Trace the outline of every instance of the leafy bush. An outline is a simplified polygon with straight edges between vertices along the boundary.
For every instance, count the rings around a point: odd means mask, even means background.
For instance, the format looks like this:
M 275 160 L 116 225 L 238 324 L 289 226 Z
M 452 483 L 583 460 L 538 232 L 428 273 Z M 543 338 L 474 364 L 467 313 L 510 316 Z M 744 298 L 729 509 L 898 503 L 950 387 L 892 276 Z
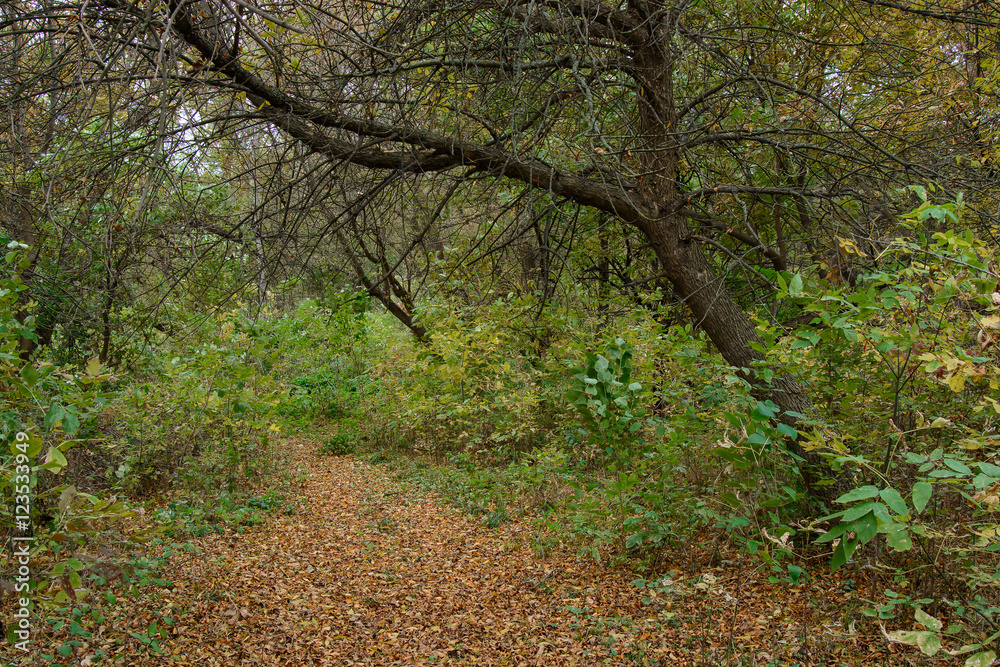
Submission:
M 953 632 L 945 633 L 941 622 L 915 604 L 916 619 L 925 629 L 891 634 L 933 656 L 953 636 L 966 646 L 957 653 L 971 653 L 967 665 L 990 664 L 995 656 L 992 646 L 1000 635 L 1000 599 L 996 596 L 1000 526 L 995 516 L 1000 473 L 994 454 L 1000 442 L 995 425 L 1000 406 L 994 397 L 1000 383 L 997 342 L 1000 337 L 1000 309 L 995 248 L 973 237 L 972 232 L 920 231 L 911 238 L 898 238 L 886 243 L 877 269 L 860 276 L 855 287 L 805 281 L 799 276 L 781 283 L 786 296 L 812 316 L 812 321 L 772 347 L 769 355 L 789 368 L 822 399 L 823 418 L 803 423 L 798 430 L 805 446 L 822 452 L 847 488 L 837 499 L 816 543 L 833 547 L 831 566 L 835 570 L 858 558 L 881 559 L 895 568 L 897 580 L 921 589 L 920 597 L 954 617 Z M 920 229 L 928 219 L 959 221 L 961 202 L 937 206 L 926 201 L 904 222 Z M 898 606 L 895 599 L 880 607 L 888 609 Z
M 294 512 L 294 505 L 288 503 L 282 494 L 272 490 L 263 496 L 233 496 L 226 492 L 219 493 L 216 497 L 206 501 L 196 497 L 171 501 L 156 511 L 156 517 L 163 527 L 166 535 L 170 537 L 177 537 L 185 533 L 194 537 L 200 537 L 213 532 L 222 532 L 228 528 L 241 533 L 245 527 L 258 525 L 266 522 L 268 515 L 278 510 L 288 513 Z
M 338 456 L 353 454 L 356 449 L 356 444 L 348 433 L 338 433 L 327 439 L 322 443 L 319 449 L 319 454 Z

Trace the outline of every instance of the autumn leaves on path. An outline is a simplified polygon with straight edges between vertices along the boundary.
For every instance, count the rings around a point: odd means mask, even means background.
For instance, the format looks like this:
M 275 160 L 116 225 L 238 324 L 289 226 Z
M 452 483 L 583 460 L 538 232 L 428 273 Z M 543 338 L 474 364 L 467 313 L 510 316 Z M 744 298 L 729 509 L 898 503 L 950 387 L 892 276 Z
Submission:
M 530 547 L 537 523 L 525 518 L 494 529 L 391 477 L 391 470 L 348 457 L 317 457 L 312 441 L 288 440 L 293 463 L 308 471 L 299 508 L 293 515 L 276 515 L 267 526 L 195 540 L 199 553 L 176 556 L 167 575 L 174 585 L 162 600 L 176 620 L 161 657 L 137 647 L 133 665 L 576 665 L 768 664 L 793 664 L 817 649 L 835 663 L 883 662 L 893 650 L 879 637 L 848 632 L 826 614 L 806 613 L 804 603 L 818 592 L 771 585 L 757 566 L 735 568 L 733 562 L 701 573 L 678 575 L 676 584 L 651 595 L 630 583 L 638 574 L 579 561 L 571 554 L 538 556 Z M 853 593 L 825 590 L 835 612 Z M 734 649 L 751 662 L 732 662 Z
M 604 616 L 605 582 L 593 580 L 601 571 L 570 558 L 555 562 L 538 559 L 530 549 L 530 524 L 511 523 L 494 531 L 423 494 L 406 491 L 377 467 L 346 457 L 313 457 L 314 443 L 291 441 L 296 457 L 309 472 L 303 495 L 307 502 L 293 516 L 278 516 L 265 528 L 198 540 L 199 554 L 180 560 L 171 576 L 176 586 L 174 603 L 192 612 L 176 621 L 176 635 L 164 646 L 178 665 L 260 665 L 589 664 L 642 647 L 636 644 L 660 638 L 633 639 L 625 629 L 608 625 L 600 632 L 587 631 L 594 618 Z M 640 595 L 619 575 L 613 577 L 615 605 L 626 591 L 634 609 L 608 610 L 610 614 L 639 611 Z M 148 656 L 149 665 L 163 659 Z

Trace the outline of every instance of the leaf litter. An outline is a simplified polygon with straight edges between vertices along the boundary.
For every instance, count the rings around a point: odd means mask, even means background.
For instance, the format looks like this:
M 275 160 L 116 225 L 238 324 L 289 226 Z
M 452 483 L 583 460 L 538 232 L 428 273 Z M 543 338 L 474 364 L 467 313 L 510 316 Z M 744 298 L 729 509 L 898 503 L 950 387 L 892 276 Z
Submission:
M 117 611 L 65 664 L 305 666 L 318 665 L 555 665 L 921 665 L 932 663 L 913 648 L 888 642 L 878 625 L 860 614 L 889 584 L 877 572 L 847 569 L 830 576 L 823 561 L 816 561 L 811 577 L 793 586 L 768 581 L 769 571 L 757 561 L 734 553 L 719 555 L 710 540 L 663 568 L 656 587 L 640 589 L 633 582 L 643 576 L 627 566 L 611 567 L 580 558 L 571 550 L 541 552 L 531 548 L 540 526 L 531 516 L 491 527 L 446 505 L 440 498 L 391 477 L 384 469 L 350 457 L 319 457 L 313 440 L 289 438 L 285 442 L 292 464 L 306 471 L 299 509 L 292 515 L 275 514 L 265 525 L 196 538 L 196 553 L 175 552 L 165 575 L 173 585 L 159 594 L 119 599 Z M 0 664 L 21 665 L 4 644 Z M 44 637 L 57 646 L 63 628 Z M 160 653 L 150 650 L 148 638 L 155 635 Z M 939 655 L 932 664 L 949 664 Z

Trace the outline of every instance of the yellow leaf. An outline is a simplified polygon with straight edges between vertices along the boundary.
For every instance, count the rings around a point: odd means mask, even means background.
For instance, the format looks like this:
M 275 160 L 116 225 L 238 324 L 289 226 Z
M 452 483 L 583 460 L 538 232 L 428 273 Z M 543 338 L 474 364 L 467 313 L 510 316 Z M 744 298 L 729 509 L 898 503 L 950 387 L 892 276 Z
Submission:
M 959 393 L 964 390 L 965 384 L 965 376 L 961 373 L 955 373 L 949 377 L 949 386 L 953 392 Z
M 856 255 L 862 257 L 867 257 L 867 255 L 851 240 L 837 236 L 836 238 L 842 252 L 848 255 Z
M 102 365 L 100 360 L 96 357 L 90 359 L 87 363 L 86 368 L 86 375 L 91 377 L 95 377 L 101 373 L 102 369 Z
M 1000 329 L 1000 314 L 996 314 L 988 316 L 982 318 L 981 321 L 982 326 L 987 329 Z

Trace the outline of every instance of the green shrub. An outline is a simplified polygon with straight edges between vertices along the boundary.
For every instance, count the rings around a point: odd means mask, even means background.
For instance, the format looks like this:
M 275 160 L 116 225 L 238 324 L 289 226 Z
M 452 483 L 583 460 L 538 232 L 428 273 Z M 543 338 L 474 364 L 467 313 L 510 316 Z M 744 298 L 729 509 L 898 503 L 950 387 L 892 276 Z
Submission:
M 319 454 L 337 456 L 353 454 L 356 448 L 356 444 L 348 433 L 338 433 L 323 442 L 319 449 Z

